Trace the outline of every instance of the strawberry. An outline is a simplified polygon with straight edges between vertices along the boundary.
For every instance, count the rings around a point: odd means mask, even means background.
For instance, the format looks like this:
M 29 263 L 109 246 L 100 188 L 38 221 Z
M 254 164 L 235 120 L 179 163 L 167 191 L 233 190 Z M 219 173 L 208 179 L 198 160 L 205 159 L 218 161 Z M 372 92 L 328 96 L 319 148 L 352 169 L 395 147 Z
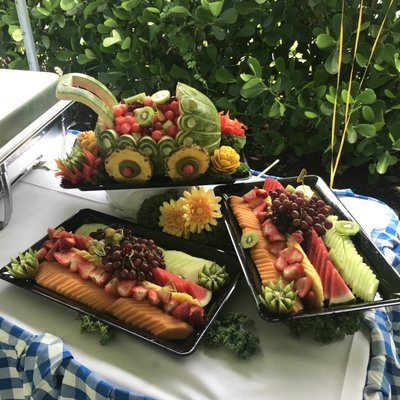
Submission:
M 74 254 L 71 258 L 69 267 L 72 272 L 77 272 L 78 270 L 78 264 L 81 262 L 85 262 L 86 260 L 85 258 L 76 253 L 74 253 Z
M 42 246 L 38 251 L 37 256 L 38 261 L 40 262 L 44 261 L 45 257 L 45 256 L 47 253 L 48 249 L 46 247 Z
M 260 223 L 260 225 L 265 221 L 269 213 L 266 211 L 262 211 L 264 212 L 260 212 L 256 214 L 255 214 L 259 223 Z
M 107 272 L 102 268 L 95 268 L 89 272 L 89 276 L 96 285 L 100 287 L 104 287 L 111 277 L 111 274 Z
M 117 286 L 117 291 L 120 296 L 123 297 L 127 298 L 132 296 L 132 288 L 135 286 L 136 282 L 137 281 L 131 280 L 120 280 Z
M 133 298 L 138 301 L 142 301 L 143 300 L 147 297 L 148 291 L 149 289 L 145 287 L 140 285 L 141 286 L 135 286 L 131 289 L 131 293 Z
M 78 263 L 78 271 L 80 275 L 83 279 L 89 279 L 90 275 L 90 272 L 96 268 L 95 264 L 92 263 L 88 261 L 82 261 Z
M 305 276 L 296 280 L 294 284 L 294 289 L 297 290 L 297 294 L 300 298 L 304 298 L 307 294 L 311 288 L 312 284 L 312 280 L 309 277 Z
M 47 240 L 41 245 L 47 249 L 50 249 L 53 245 L 54 244 L 53 240 L 49 239 Z
M 288 247 L 279 252 L 278 256 L 280 256 L 284 258 L 287 262 L 289 264 L 297 263 L 301 263 L 303 260 L 304 256 L 301 251 L 294 247 Z
M 172 298 L 168 301 L 168 302 L 164 304 L 163 309 L 165 313 L 170 314 L 175 307 L 181 303 L 176 299 Z
M 267 207 L 267 203 L 265 201 L 261 203 L 253 209 L 253 213 L 256 214 L 260 212 L 261 212 L 265 211 Z
M 76 240 L 72 237 L 62 237 L 60 240 L 60 248 L 63 250 L 68 250 L 76 246 Z
M 105 286 L 104 289 L 106 293 L 115 297 L 118 297 L 118 293 L 117 288 L 119 281 L 120 280 L 116 277 L 114 277 L 110 279 Z
M 51 248 L 50 247 L 47 253 L 46 252 L 45 260 L 50 261 L 54 261 L 54 254 L 55 252 L 60 250 L 60 239 L 56 239 Z
M 204 324 L 204 309 L 201 307 L 197 305 L 192 305 L 190 308 L 190 314 L 187 320 L 188 323 L 194 326 L 203 326 Z
M 147 296 L 147 298 L 150 304 L 153 305 L 158 305 L 161 303 L 161 299 L 160 299 L 156 290 L 152 289 L 148 289 Z
M 255 186 L 255 187 L 245 194 L 242 197 L 245 202 L 248 203 L 251 208 L 255 208 L 256 207 L 262 203 L 265 202 L 265 198 L 266 198 L 268 194 L 264 191 L 260 192 L 260 190 L 263 190 Z
M 282 257 L 280 256 L 275 260 L 274 265 L 275 269 L 282 272 L 285 268 L 286 267 L 288 266 L 287 261 Z
M 278 229 L 273 223 L 271 219 L 267 219 L 261 226 L 263 235 L 269 242 L 286 241 L 286 235 L 278 230 Z
M 306 295 L 303 300 L 303 304 L 304 304 L 307 310 L 311 310 L 313 308 L 315 301 L 315 295 L 314 291 L 310 290 Z
M 284 277 L 288 282 L 293 281 L 305 276 L 305 272 L 303 267 L 302 264 L 298 263 L 293 263 L 295 264 L 289 264 L 283 271 L 283 275 Z
M 55 260 L 61 265 L 65 267 L 69 267 L 71 262 L 72 257 L 76 254 L 72 251 L 60 252 L 57 251 L 53 253 Z
M 179 304 L 172 310 L 171 315 L 180 320 L 185 321 L 189 318 L 190 314 L 191 304 L 187 301 L 185 301 Z
M 276 256 L 278 256 L 278 253 L 287 246 L 286 241 L 276 241 L 278 242 L 268 243 L 267 246 L 267 250 L 272 254 Z

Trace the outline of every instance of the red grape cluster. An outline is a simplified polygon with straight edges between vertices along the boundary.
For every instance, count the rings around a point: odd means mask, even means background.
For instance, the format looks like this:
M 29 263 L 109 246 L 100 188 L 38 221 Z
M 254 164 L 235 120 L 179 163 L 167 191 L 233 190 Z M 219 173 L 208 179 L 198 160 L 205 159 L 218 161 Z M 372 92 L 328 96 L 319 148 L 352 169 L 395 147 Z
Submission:
M 283 189 L 271 190 L 270 195 L 272 202 L 272 220 L 276 227 L 283 232 L 291 234 L 299 230 L 306 235 L 310 233 L 312 227 L 320 237 L 328 229 L 332 228 L 332 222 L 326 219 L 331 212 L 331 207 L 315 195 L 310 198 L 304 196 L 303 192 L 299 191 L 291 193 Z
M 179 106 L 179 102 L 175 96 L 171 96 L 168 101 L 162 104 L 156 104 L 150 96 L 146 96 L 142 101 L 135 101 L 129 104 L 126 104 L 122 102 L 113 108 L 113 112 L 115 117 L 115 131 L 119 134 L 139 134 L 142 136 L 150 136 L 157 142 L 165 135 L 175 138 L 175 137 L 179 131 L 178 123 L 177 122 L 180 115 Z M 155 114 L 151 123 L 150 123 L 145 126 L 140 125 L 136 118 L 134 111 L 145 106 L 154 108 Z
M 117 229 L 111 228 L 99 229 L 91 236 L 95 239 L 104 243 L 104 251 L 105 255 L 101 258 L 105 271 L 115 274 L 121 280 L 127 279 L 141 281 L 145 280 L 152 281 L 153 277 L 152 269 L 158 267 L 165 269 L 165 265 L 162 252 L 156 245 L 152 239 L 147 239 L 133 236 L 131 230 L 127 229 Z M 114 240 L 117 233 L 122 232 L 121 236 L 119 241 Z

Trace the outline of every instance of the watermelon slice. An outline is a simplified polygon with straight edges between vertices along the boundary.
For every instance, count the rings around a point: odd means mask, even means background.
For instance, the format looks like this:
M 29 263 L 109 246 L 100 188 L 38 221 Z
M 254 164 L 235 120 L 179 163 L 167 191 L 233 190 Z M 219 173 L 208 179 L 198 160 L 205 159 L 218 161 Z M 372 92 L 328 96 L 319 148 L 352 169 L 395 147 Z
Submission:
M 344 281 L 339 273 L 330 260 L 329 253 L 321 237 L 319 237 L 315 231 L 313 229 L 306 245 L 306 254 L 318 273 L 321 279 L 324 292 L 325 299 L 329 301 L 329 305 L 349 303 L 355 300 L 355 296 L 354 295 Z
M 154 278 L 154 283 L 163 286 L 168 283 L 173 282 L 178 292 L 186 293 L 199 300 L 199 301 L 203 307 L 208 304 L 211 299 L 211 291 L 197 284 L 186 279 L 180 277 L 172 273 L 161 268 L 153 268 L 152 270 Z
M 267 177 L 264 182 L 263 187 L 263 189 L 267 191 L 268 193 L 272 190 L 281 189 L 285 189 L 283 185 L 276 179 L 275 178 Z

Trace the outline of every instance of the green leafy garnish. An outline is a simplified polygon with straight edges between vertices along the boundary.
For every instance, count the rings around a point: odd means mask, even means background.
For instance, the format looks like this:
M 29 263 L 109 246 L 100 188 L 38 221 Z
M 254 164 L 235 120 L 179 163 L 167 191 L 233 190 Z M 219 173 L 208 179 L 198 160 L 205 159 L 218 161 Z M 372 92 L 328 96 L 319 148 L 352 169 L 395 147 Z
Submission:
M 243 312 L 231 312 L 220 316 L 219 318 L 215 320 L 210 328 L 206 333 L 204 337 L 204 344 L 209 348 L 217 348 L 224 347 L 231 351 L 240 359 L 247 359 L 254 355 L 259 348 L 259 338 L 254 334 L 253 329 L 255 324 L 253 320 L 249 319 L 247 315 Z
M 107 344 L 111 340 L 113 335 L 113 331 L 111 326 L 86 314 L 79 313 L 77 318 L 80 322 L 80 334 L 94 333 L 98 333 L 100 336 L 99 342 L 103 345 Z

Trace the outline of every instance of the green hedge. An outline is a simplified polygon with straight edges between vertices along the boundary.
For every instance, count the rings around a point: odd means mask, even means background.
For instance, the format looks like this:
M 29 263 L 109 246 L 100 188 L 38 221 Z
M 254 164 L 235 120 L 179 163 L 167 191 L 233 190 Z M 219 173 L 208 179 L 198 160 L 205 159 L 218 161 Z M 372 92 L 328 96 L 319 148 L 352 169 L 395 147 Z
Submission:
M 64 71 L 85 72 L 108 84 L 118 97 L 141 91 L 152 92 L 161 88 L 173 89 L 178 80 L 198 88 L 209 95 L 220 109 L 227 110 L 250 126 L 255 139 L 263 145 L 265 156 L 277 156 L 289 151 L 300 157 L 305 154 L 320 153 L 324 165 L 329 168 L 333 104 L 336 92 L 336 77 L 342 2 L 334 0 L 203 0 L 199 1 L 179 0 L 97 0 L 91 1 L 69 0 L 27 0 L 41 69 L 51 71 L 58 66 Z M 365 164 L 373 178 L 385 173 L 390 165 L 397 163 L 397 153 L 400 146 L 400 58 L 399 54 L 400 24 L 395 12 L 399 7 L 399 0 L 370 1 L 364 1 L 363 17 L 351 91 L 352 111 L 341 163 L 342 168 Z M 22 36 L 14 1 L 2 0 L 0 4 L 0 67 L 27 69 L 27 61 L 24 56 Z M 336 152 L 340 138 L 357 26 L 359 1 L 345 0 L 344 49 L 337 119 L 339 138 L 335 144 Z M 372 47 L 389 4 L 391 5 L 382 33 L 361 88 L 359 87 Z

